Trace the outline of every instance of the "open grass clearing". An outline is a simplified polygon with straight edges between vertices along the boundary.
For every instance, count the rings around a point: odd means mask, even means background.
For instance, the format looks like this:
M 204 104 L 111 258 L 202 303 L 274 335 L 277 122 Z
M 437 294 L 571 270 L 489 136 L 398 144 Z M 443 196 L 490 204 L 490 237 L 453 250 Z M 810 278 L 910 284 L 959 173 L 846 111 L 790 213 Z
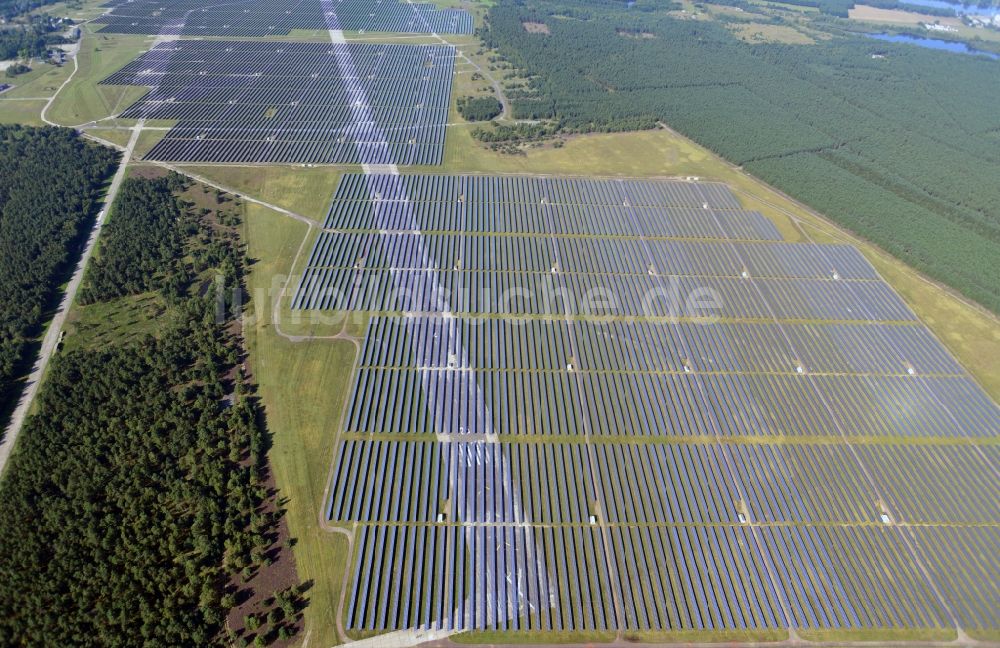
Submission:
M 924 23 L 937 23 L 950 26 L 958 26 L 962 24 L 960 19 L 956 17 L 947 17 L 931 16 L 901 9 L 886 9 L 860 4 L 849 10 L 849 18 L 853 20 L 895 24 L 918 25 Z
M 285 276 L 307 230 L 306 226 L 258 205 L 246 204 L 244 230 L 249 255 L 255 260 L 251 267 L 247 285 L 252 297 L 244 330 L 251 355 L 251 364 L 263 401 L 272 442 L 270 457 L 282 493 L 288 498 L 287 518 L 292 536 L 297 539 L 294 551 L 300 579 L 313 585 L 307 594 L 311 604 L 304 612 L 311 645 L 328 646 L 338 643 L 336 632 L 341 586 L 348 557 L 348 546 L 345 536 L 322 530 L 319 520 L 340 418 L 356 350 L 351 341 L 325 341 L 291 342 L 278 335 L 270 318 L 271 306 L 268 290 Z
M 471 644 L 469 645 L 504 643 L 531 644 L 560 644 L 579 643 L 598 644 L 614 642 L 616 635 L 611 632 L 543 631 L 472 631 L 459 633 L 451 636 L 451 641 L 458 644 Z
M 72 61 L 58 67 L 33 58 L 28 64 L 32 71 L 17 76 L 12 79 L 0 78 L 0 83 L 11 83 L 14 87 L 0 94 L 0 101 L 7 101 L 13 99 L 23 99 L 50 98 L 73 70 Z
M 89 129 L 83 129 L 83 132 L 106 141 L 116 144 L 122 147 L 126 147 L 131 137 L 131 129 L 123 128 L 93 128 Z
M 740 630 L 707 630 L 697 631 L 693 630 L 661 631 L 629 631 L 624 633 L 623 639 L 627 642 L 656 643 L 680 643 L 701 642 L 716 643 L 747 642 L 774 642 L 786 640 L 788 636 L 787 631 L 782 629 Z
M 850 629 L 842 628 L 837 630 L 817 629 L 801 629 L 796 632 L 804 639 L 817 642 L 848 641 L 880 642 L 901 641 L 939 641 L 944 642 L 953 641 L 958 637 L 954 628 L 908 628 Z
M 763 7 L 806 14 L 819 14 L 819 9 L 816 7 L 786 3 L 772 0 L 750 0 L 751 4 Z
M 749 23 L 732 23 L 726 26 L 741 40 L 748 43 L 780 43 L 806 45 L 815 43 L 814 39 L 795 28 L 787 25 L 778 25 L 753 22 Z
M 170 307 L 159 293 L 145 293 L 137 295 L 123 297 L 115 300 L 84 305 L 76 304 L 68 316 L 64 330 L 66 334 L 64 344 L 66 350 L 79 349 L 98 349 L 108 345 L 139 341 L 146 335 L 154 335 L 163 328 L 164 317 L 170 317 Z
M 47 100 L 28 100 L 4 99 L 0 95 L 0 123 L 5 124 L 18 124 L 34 126 L 39 126 L 44 125 L 40 117 L 40 113 Z
M 319 221 L 324 219 L 342 170 L 338 167 L 324 166 L 281 165 L 243 166 L 209 165 L 177 165 L 182 169 L 217 182 L 223 185 Z
M 83 28 L 80 50 L 77 56 L 79 68 L 72 80 L 61 92 L 48 111 L 47 117 L 52 121 L 67 126 L 76 125 L 109 117 L 125 109 L 148 92 L 148 88 L 127 86 L 104 86 L 98 84 L 104 78 L 124 66 L 150 47 L 153 41 L 149 37 L 99 34 L 94 33 L 96 27 L 89 25 Z

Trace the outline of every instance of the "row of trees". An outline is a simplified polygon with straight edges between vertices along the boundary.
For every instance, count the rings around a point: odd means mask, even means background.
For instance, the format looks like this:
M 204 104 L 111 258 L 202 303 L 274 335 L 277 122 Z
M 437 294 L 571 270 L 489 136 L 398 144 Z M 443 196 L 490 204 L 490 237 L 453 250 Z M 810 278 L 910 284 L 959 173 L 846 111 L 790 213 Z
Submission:
M 736 39 L 722 23 L 675 19 L 664 12 L 637 12 L 599 1 L 534 0 L 530 3 L 499 3 L 490 9 L 483 38 L 530 79 L 530 91 L 511 97 L 514 117 L 551 120 L 563 132 L 613 131 L 649 127 L 661 121 L 825 213 L 921 269 L 994 310 L 1000 311 L 1000 285 L 993 277 L 1000 262 L 1000 152 L 995 134 L 1000 125 L 999 62 L 840 34 L 808 46 L 776 43 L 747 44 Z M 549 33 L 527 33 L 525 22 L 545 23 Z M 631 38 L 621 35 L 642 32 L 649 37 Z
M 56 285 L 75 258 L 81 242 L 81 234 L 96 215 L 102 188 L 114 170 L 119 156 L 113 150 L 85 143 L 73 130 L 0 125 L 0 404 L 7 405 L 16 391 L 13 382 L 21 368 L 27 342 L 39 332 L 46 309 L 54 297 Z
M 202 288 L 221 272 L 234 285 L 240 284 L 245 262 L 234 229 L 171 194 L 185 188 L 184 178 L 174 175 L 164 179 L 132 178 L 124 185 L 101 243 L 102 266 L 87 276 L 88 297 L 99 302 L 157 289 L 168 296 L 169 314 L 158 319 L 152 335 L 100 347 L 69 350 L 56 357 L 39 397 L 38 412 L 28 419 L 0 492 L 0 645 L 186 646 L 263 644 L 292 635 L 300 624 L 303 601 L 298 588 L 284 588 L 269 598 L 273 603 L 237 634 L 223 628 L 228 613 L 249 596 L 242 586 L 274 560 L 280 515 L 267 484 L 267 445 L 252 387 L 243 380 L 241 341 L 227 321 L 220 321 L 213 293 Z M 169 242 L 153 253 L 139 251 L 136 246 L 155 244 L 157 234 Z M 121 267 L 128 254 L 137 254 L 134 271 Z M 184 282 L 160 280 L 169 276 L 184 276 Z

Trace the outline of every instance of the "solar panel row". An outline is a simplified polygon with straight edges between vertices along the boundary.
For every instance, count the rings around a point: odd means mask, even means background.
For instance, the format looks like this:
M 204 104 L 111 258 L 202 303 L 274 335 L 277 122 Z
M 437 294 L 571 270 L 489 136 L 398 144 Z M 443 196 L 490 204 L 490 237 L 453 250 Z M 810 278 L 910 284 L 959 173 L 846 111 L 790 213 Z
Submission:
M 533 235 L 546 234 L 607 237 L 642 236 L 649 239 L 668 238 L 763 240 L 780 240 L 780 236 L 772 222 L 758 212 L 730 209 L 716 211 L 716 222 L 707 219 L 703 207 L 633 207 L 598 205 L 550 205 L 544 218 L 537 205 L 522 203 L 498 204 L 465 201 L 443 202 L 378 202 L 350 200 L 337 201 L 324 226 L 340 231 L 355 230 L 382 230 L 393 232 L 412 230 L 414 225 L 422 232 L 468 232 Z
M 577 361 L 578 370 L 654 372 L 717 372 L 795 373 L 800 366 L 809 373 L 939 374 L 964 375 L 963 370 L 925 327 L 914 324 L 890 326 L 859 324 L 738 323 L 734 322 L 694 323 L 668 323 L 627 321 L 579 321 L 570 329 L 563 320 L 417 317 L 372 317 L 369 322 L 358 361 L 359 367 L 387 367 L 454 368 L 563 370 L 570 361 L 574 346 L 584 351 Z M 461 339 L 467 355 L 459 366 L 456 348 L 440 348 L 446 342 Z M 802 354 L 798 359 L 785 349 L 783 333 Z M 455 356 L 455 363 L 449 363 L 449 356 Z
M 151 159 L 184 162 L 267 162 L 409 164 L 437 164 L 442 156 L 455 52 L 451 46 L 430 46 L 212 41 L 176 41 L 160 44 L 102 82 L 107 85 L 150 86 L 150 92 L 122 113 L 121 117 L 172 120 L 178 122 L 146 156 Z
M 449 270 L 551 272 L 568 273 L 758 277 L 866 280 L 878 280 L 876 272 L 854 247 L 787 243 L 741 243 L 676 240 L 649 241 L 638 238 L 559 237 L 515 235 L 429 235 L 423 234 L 341 233 L 328 231 L 321 235 L 309 259 L 310 267 L 411 270 L 424 269 Z
M 996 528 L 936 527 L 907 529 L 907 538 L 895 530 L 870 526 L 758 527 L 753 530 L 738 526 L 611 527 L 606 532 L 582 527 L 549 527 L 361 526 L 359 532 L 357 569 L 347 608 L 347 627 L 381 630 L 413 627 L 560 630 L 626 629 L 631 630 L 805 627 L 812 628 L 947 628 L 948 615 L 909 556 L 912 542 L 941 576 L 947 568 L 957 568 L 956 587 L 968 586 L 967 592 L 949 590 L 948 601 L 968 629 L 994 625 L 1000 605 L 989 589 L 1000 574 L 987 549 L 997 544 Z M 615 612 L 616 600 L 622 611 L 620 623 Z M 775 575 L 775 583 L 768 582 L 769 568 Z
M 529 629 L 919 628 L 948 627 L 950 609 L 971 628 L 997 624 L 989 585 L 998 581 L 997 449 L 981 442 L 1000 431 L 1000 411 L 857 253 L 842 247 L 780 244 L 720 186 L 517 178 L 345 176 L 326 224 L 331 230 L 319 238 L 293 306 L 404 312 L 404 317 L 371 317 L 347 406 L 327 514 L 334 523 L 360 523 L 354 577 L 346 613 L 348 626 L 364 630 L 415 627 Z M 723 297 L 722 321 L 636 321 L 645 292 L 670 280 L 682 291 L 710 287 Z M 568 297 L 604 286 L 618 299 L 617 320 L 588 320 Z M 509 305 L 488 297 L 511 287 L 541 291 L 545 285 L 564 296 L 552 303 Z M 510 312 L 548 315 L 546 319 L 495 317 Z M 419 233 L 429 223 L 440 235 Z
M 715 209 L 742 209 L 739 201 L 725 185 L 714 183 L 627 179 L 615 180 L 537 176 L 435 175 L 407 175 L 399 177 L 382 174 L 344 174 L 333 197 L 335 201 L 369 200 L 417 202 L 503 204 L 609 206 L 693 207 Z
M 563 180 L 542 177 L 408 176 L 349 175 L 341 179 L 326 227 L 371 228 L 369 234 L 326 231 L 318 238 L 293 301 L 293 308 L 398 312 L 404 300 L 410 311 L 547 315 L 572 314 L 638 316 L 714 316 L 751 319 L 907 321 L 914 316 L 852 247 L 776 243 L 768 245 L 649 240 L 644 233 L 682 231 L 684 238 L 699 236 L 699 228 L 710 227 L 713 239 L 745 234 L 748 228 L 727 228 L 717 216 L 722 213 L 754 223 L 763 217 L 728 212 L 739 204 L 722 186 L 682 182 Z M 506 199 L 526 209 L 514 219 L 535 236 L 467 236 L 386 233 L 391 228 L 412 231 L 436 204 L 460 205 L 466 213 L 446 220 L 496 222 L 505 230 Z M 625 226 L 615 238 L 589 239 L 603 233 L 598 223 L 616 222 L 604 213 L 574 207 L 592 199 L 595 207 L 616 205 Z M 682 209 L 700 202 L 702 214 L 663 228 L 673 214 L 659 209 Z M 720 303 L 713 312 L 691 312 L 711 298 Z M 475 205 L 489 206 L 497 218 L 476 217 Z M 872 283 L 847 285 L 847 279 L 870 279 Z M 764 238 L 767 228 L 750 228 Z
M 468 442 L 347 440 L 336 457 L 328 518 L 343 522 L 388 523 L 434 523 L 440 514 L 445 522 L 500 524 L 585 524 L 598 507 L 609 524 L 739 524 L 738 512 L 763 523 L 878 523 L 881 517 L 880 493 L 869 486 L 857 458 L 869 465 L 891 501 L 899 503 L 898 522 L 924 524 L 1000 524 L 1000 488 L 990 463 L 998 458 L 997 450 L 976 448 L 952 441 L 941 445 L 906 445 L 895 443 L 860 443 L 852 448 L 843 443 L 796 441 L 783 444 L 731 443 L 594 443 L 596 475 L 590 474 L 586 446 L 578 443 L 490 443 Z M 501 482 L 500 467 L 508 466 L 514 490 L 491 489 L 487 486 Z
M 914 321 L 914 316 L 898 296 L 882 281 L 860 282 L 826 280 L 761 278 L 750 281 L 742 278 L 671 275 L 611 275 L 532 272 L 430 271 L 308 267 L 300 280 L 291 306 L 296 309 L 357 310 L 378 313 L 432 313 L 446 310 L 458 314 L 487 314 L 545 316 L 563 315 L 568 308 L 570 315 L 594 316 L 750 319 L 865 321 L 899 322 Z
M 358 369 L 345 426 L 346 432 L 384 434 L 481 434 L 488 428 L 498 436 L 561 437 L 570 440 L 581 440 L 588 425 L 590 436 L 655 438 L 703 436 L 744 437 L 852 436 L 921 438 L 966 436 L 986 439 L 995 435 L 1000 421 L 996 407 L 970 379 L 893 376 L 726 374 L 672 374 L 479 371 L 402 369 Z M 474 387 L 483 393 L 481 402 L 469 402 L 467 396 Z M 488 418 L 476 413 L 487 408 Z
M 335 0 L 330 14 L 319 0 L 240 0 L 220 4 L 201 0 L 174 0 L 166 4 L 159 0 L 112 0 L 102 5 L 109 10 L 93 22 L 104 26 L 99 31 L 106 33 L 196 36 L 227 36 L 256 37 L 288 35 L 292 30 L 329 30 L 333 24 L 337 29 L 355 31 L 472 34 L 474 17 L 466 11 L 457 9 L 439 9 L 431 3 L 406 3 L 395 0 Z

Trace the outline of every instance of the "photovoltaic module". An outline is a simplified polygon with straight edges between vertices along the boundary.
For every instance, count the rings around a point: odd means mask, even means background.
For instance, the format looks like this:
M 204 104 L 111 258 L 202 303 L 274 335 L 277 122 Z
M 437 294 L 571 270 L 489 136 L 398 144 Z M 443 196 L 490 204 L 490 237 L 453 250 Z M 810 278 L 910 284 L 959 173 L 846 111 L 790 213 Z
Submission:
M 413 628 L 585 631 L 648 631 L 795 628 L 946 628 L 956 618 L 963 628 L 993 628 L 1000 617 L 997 552 L 1000 547 L 1000 452 L 990 441 L 1000 429 L 1000 410 L 851 246 L 782 242 L 770 220 L 744 208 L 724 186 L 710 183 L 520 177 L 344 175 L 291 304 L 295 309 L 354 309 L 370 313 L 339 435 L 326 515 L 332 523 L 358 525 L 344 624 L 359 631 Z M 712 317 L 644 307 L 642 295 L 676 279 L 685 291 L 707 286 L 723 297 Z M 483 300 L 480 293 L 512 287 L 540 293 L 544 281 L 565 297 L 554 302 Z M 594 317 L 570 298 L 598 286 L 617 296 L 616 306 Z
M 150 159 L 181 162 L 432 164 L 441 162 L 453 72 L 454 50 L 451 46 L 421 46 L 382 44 L 335 44 L 182 40 L 162 43 L 101 82 L 106 85 L 150 86 L 150 92 L 122 113 L 122 118 L 172 120 L 177 122 L 146 156 Z
M 397 0 L 337 0 L 328 4 L 317 0 L 248 0 L 220 3 L 191 0 L 164 2 L 160 0 L 113 0 L 104 5 L 108 12 L 93 22 L 104 26 L 99 31 L 107 33 L 192 36 L 210 37 L 215 36 L 256 37 L 289 35 L 293 30 L 308 31 L 335 29 L 351 31 L 472 34 L 473 16 L 462 9 L 439 9 L 430 3 L 408 3 Z

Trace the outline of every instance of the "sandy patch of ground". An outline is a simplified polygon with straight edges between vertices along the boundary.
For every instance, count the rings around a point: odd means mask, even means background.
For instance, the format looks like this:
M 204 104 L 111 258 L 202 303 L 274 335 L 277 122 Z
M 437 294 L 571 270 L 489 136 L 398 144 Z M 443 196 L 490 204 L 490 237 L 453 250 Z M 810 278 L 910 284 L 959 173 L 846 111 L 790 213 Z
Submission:
M 527 32 L 535 34 L 550 34 L 550 30 L 548 26 L 544 23 L 532 22 L 521 22 Z

